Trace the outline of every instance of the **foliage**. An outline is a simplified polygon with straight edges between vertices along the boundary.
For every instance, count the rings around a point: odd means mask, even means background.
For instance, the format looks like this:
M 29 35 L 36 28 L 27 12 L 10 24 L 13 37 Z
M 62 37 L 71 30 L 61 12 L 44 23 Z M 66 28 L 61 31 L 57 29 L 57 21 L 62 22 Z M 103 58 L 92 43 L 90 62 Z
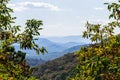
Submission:
M 0 0 L 0 80 L 31 80 L 35 80 L 35 78 L 33 77 L 31 77 L 31 73 L 29 65 L 27 65 L 24 59 L 26 54 L 24 52 L 20 51 L 15 51 L 15 49 L 13 45 L 15 43 L 19 43 L 20 45 L 21 50 L 24 49 L 33 49 L 35 50 L 37 54 L 42 53 L 43 53 L 47 50 L 44 49 L 44 47 L 40 48 L 39 47 L 35 42 L 36 38 L 34 38 L 34 36 L 38 36 L 40 35 L 39 30 L 41 30 L 43 29 L 39 27 L 42 25 L 42 21 L 40 20 L 30 19 L 32 20 L 27 20 L 25 28 L 23 31 L 24 32 L 20 31 L 20 27 L 22 26 L 15 26 L 14 24 L 15 22 L 13 21 L 17 18 L 16 17 L 12 17 L 11 14 L 13 11 L 13 9 L 7 7 L 7 2 L 8 4 L 9 0 Z
M 110 19 L 113 18 L 111 22 L 106 25 L 94 24 L 90 24 L 88 21 L 86 25 L 87 29 L 83 34 L 83 37 L 88 38 L 93 42 L 97 42 L 94 44 L 92 44 L 88 47 L 84 47 L 75 54 L 80 56 L 78 58 L 79 62 L 76 68 L 77 73 L 76 74 L 76 75 L 72 77 L 68 77 L 68 80 L 120 80 L 120 35 L 115 35 L 114 33 L 114 29 L 116 28 L 120 28 L 120 21 L 119 23 L 120 15 L 120 0 L 118 0 L 118 2 L 117 3 L 113 3 L 109 4 L 110 3 L 106 3 L 104 4 L 108 5 L 108 9 L 111 13 L 109 17 Z

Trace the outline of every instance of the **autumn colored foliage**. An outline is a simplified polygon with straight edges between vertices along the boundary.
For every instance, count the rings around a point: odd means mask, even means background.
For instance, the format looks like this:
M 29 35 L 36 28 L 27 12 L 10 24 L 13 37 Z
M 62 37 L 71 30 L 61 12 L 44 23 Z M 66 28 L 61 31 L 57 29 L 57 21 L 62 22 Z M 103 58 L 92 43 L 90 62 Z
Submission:
M 25 59 L 26 53 L 22 52 L 23 49 L 31 49 L 35 50 L 37 54 L 42 53 L 43 53 L 47 50 L 44 49 L 44 47 L 40 48 L 39 47 L 35 42 L 36 38 L 34 38 L 34 36 L 38 36 L 40 35 L 39 30 L 41 30 L 43 29 L 39 26 L 43 25 L 41 20 L 34 20 L 36 19 L 27 20 L 24 31 L 20 31 L 20 27 L 22 26 L 16 25 L 18 26 L 14 25 L 15 22 L 13 21 L 17 18 L 16 17 L 12 17 L 11 14 L 13 11 L 13 9 L 7 7 L 9 0 L 0 0 L 0 80 L 35 80 L 35 78 L 31 76 L 32 73 L 30 69 L 29 65 L 27 65 Z M 19 44 L 21 49 L 21 50 L 16 51 L 13 45 L 15 43 Z
M 95 44 L 92 44 L 88 47 L 84 47 L 80 49 L 80 50 L 75 53 L 80 56 L 78 58 L 79 62 L 74 72 L 77 75 L 74 75 L 70 77 L 68 77 L 68 80 L 120 80 L 120 35 L 115 35 L 114 30 L 116 28 L 120 28 L 120 20 L 119 22 L 120 16 L 120 0 L 118 0 L 118 2 L 117 3 L 113 3 L 109 4 L 110 3 L 106 3 L 104 4 L 108 6 L 108 9 L 111 13 L 109 17 L 111 20 L 112 21 L 105 25 L 99 24 L 92 24 L 88 22 L 87 21 L 86 27 L 86 31 L 84 31 L 83 36 L 85 38 L 89 38 Z

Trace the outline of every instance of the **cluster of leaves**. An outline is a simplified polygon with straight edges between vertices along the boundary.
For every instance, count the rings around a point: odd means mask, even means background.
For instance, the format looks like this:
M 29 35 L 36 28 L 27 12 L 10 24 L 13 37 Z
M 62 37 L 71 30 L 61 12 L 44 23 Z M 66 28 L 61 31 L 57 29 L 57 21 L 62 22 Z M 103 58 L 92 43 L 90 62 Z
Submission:
M 116 28 L 120 28 L 120 21 L 119 23 L 120 15 L 120 0 L 117 1 L 119 2 L 115 3 L 110 3 L 112 4 L 104 3 L 108 5 L 108 9 L 111 13 L 109 17 L 109 18 L 113 18 L 114 20 L 106 25 L 94 24 L 90 24 L 88 21 L 86 25 L 87 29 L 83 34 L 83 37 L 88 38 L 93 42 L 95 42 L 95 44 L 92 44 L 88 47 L 81 48 L 81 49 L 75 54 L 80 56 L 78 58 L 79 62 L 78 65 L 75 70 L 76 70 L 76 75 L 72 77 L 68 77 L 68 80 L 120 80 L 120 35 L 114 35 L 114 29 Z
M 21 50 L 24 49 L 32 49 L 36 51 L 36 53 L 44 53 L 46 51 L 44 47 L 40 48 L 39 47 L 35 42 L 36 38 L 35 40 L 34 36 L 38 36 L 40 35 L 39 30 L 41 30 L 43 29 L 39 27 L 42 25 L 42 21 L 40 20 L 31 19 L 33 20 L 27 20 L 25 29 L 23 31 L 19 32 L 21 26 L 14 26 L 14 19 L 16 19 L 16 17 L 12 17 L 11 14 L 13 11 L 13 9 L 7 7 L 7 2 L 8 4 L 9 0 L 0 0 L 0 80 L 31 80 L 35 80 L 35 78 L 30 76 L 33 73 L 31 73 L 29 65 L 26 64 L 25 57 L 26 54 L 24 52 L 20 51 L 15 51 L 15 50 L 14 46 L 11 46 L 15 43 L 21 44 L 20 45 Z

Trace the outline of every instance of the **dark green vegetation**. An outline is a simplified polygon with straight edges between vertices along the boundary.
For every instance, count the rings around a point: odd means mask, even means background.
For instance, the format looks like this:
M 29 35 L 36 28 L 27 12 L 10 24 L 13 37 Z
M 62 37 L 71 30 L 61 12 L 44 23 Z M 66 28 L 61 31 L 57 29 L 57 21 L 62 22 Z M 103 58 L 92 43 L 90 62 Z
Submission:
M 15 51 L 15 49 L 12 45 L 15 43 L 19 43 L 21 49 L 31 49 L 35 50 L 37 54 L 42 53 L 43 53 L 47 50 L 44 49 L 44 47 L 40 48 L 38 46 L 35 42 L 36 38 L 35 40 L 34 36 L 38 36 L 40 35 L 39 30 L 41 30 L 40 26 L 42 25 L 42 21 L 40 20 L 30 19 L 32 20 L 27 20 L 26 24 L 25 25 L 25 30 L 20 32 L 19 33 L 20 29 L 21 26 L 15 26 L 14 24 L 15 22 L 13 21 L 17 18 L 16 17 L 12 17 L 11 14 L 13 11 L 13 9 L 9 8 L 6 6 L 9 0 L 0 0 L 0 80 L 35 80 L 35 78 L 31 76 L 31 71 L 29 65 L 27 65 L 24 59 L 25 59 L 26 54 L 24 52 L 20 51 Z
M 45 61 L 41 59 L 30 58 L 28 58 L 24 60 L 26 60 L 26 61 L 29 65 L 31 67 L 45 63 L 47 61 Z
M 75 67 L 77 65 L 77 61 L 76 56 L 72 53 L 68 53 L 70 54 L 65 54 L 64 56 L 51 61 L 49 61 L 41 65 L 39 65 L 35 67 L 34 68 L 34 72 L 33 72 L 35 76 L 39 78 L 41 80 L 65 80 L 67 76 L 68 76 L 72 75 L 72 71 Z
M 88 38 L 90 38 L 92 42 L 95 42 L 95 44 L 88 47 L 84 47 L 75 54 L 79 56 L 78 58 L 79 62 L 77 66 L 75 71 L 77 72 L 75 76 L 71 76 L 66 79 L 71 80 L 120 80 L 120 35 L 115 35 L 114 33 L 114 29 L 116 28 L 120 28 L 120 20 L 119 22 L 120 16 L 120 0 L 118 0 L 118 2 L 117 3 L 113 3 L 109 4 L 110 3 L 105 3 L 108 7 L 108 9 L 111 13 L 109 17 L 110 19 L 112 18 L 111 22 L 105 25 L 97 24 L 90 24 L 88 21 L 86 25 L 87 29 L 84 33 L 83 36 L 83 37 Z

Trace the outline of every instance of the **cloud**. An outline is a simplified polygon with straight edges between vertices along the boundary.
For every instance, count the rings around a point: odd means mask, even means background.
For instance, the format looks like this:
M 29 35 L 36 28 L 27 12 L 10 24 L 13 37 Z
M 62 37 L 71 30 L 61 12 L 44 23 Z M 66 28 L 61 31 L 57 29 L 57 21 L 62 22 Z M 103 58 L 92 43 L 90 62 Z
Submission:
M 117 0 L 102 0 L 105 2 L 111 2 L 109 3 L 113 2 L 117 2 Z
M 104 10 L 104 8 L 102 7 L 98 7 L 94 8 L 94 10 Z
M 88 20 L 92 23 L 99 24 L 108 24 L 106 23 L 110 22 L 110 20 L 104 19 L 92 19 Z
M 103 25 L 108 23 L 111 22 L 110 20 L 106 19 L 88 19 L 86 20 L 86 19 L 81 21 L 83 22 L 81 23 L 86 24 L 87 21 L 93 24 L 103 24 Z
M 16 4 L 9 4 L 8 6 L 14 9 L 14 11 L 18 12 L 23 11 L 29 9 L 28 7 L 23 6 L 19 6 Z
M 15 10 L 13 11 L 17 11 L 18 12 L 30 9 L 31 7 L 34 8 L 43 8 L 53 11 L 60 11 L 61 9 L 59 7 L 49 3 L 43 2 L 20 2 L 22 3 L 11 4 L 7 5 Z
M 106 1 L 111 1 L 109 2 L 113 1 L 117 1 L 115 0 L 103 0 Z

